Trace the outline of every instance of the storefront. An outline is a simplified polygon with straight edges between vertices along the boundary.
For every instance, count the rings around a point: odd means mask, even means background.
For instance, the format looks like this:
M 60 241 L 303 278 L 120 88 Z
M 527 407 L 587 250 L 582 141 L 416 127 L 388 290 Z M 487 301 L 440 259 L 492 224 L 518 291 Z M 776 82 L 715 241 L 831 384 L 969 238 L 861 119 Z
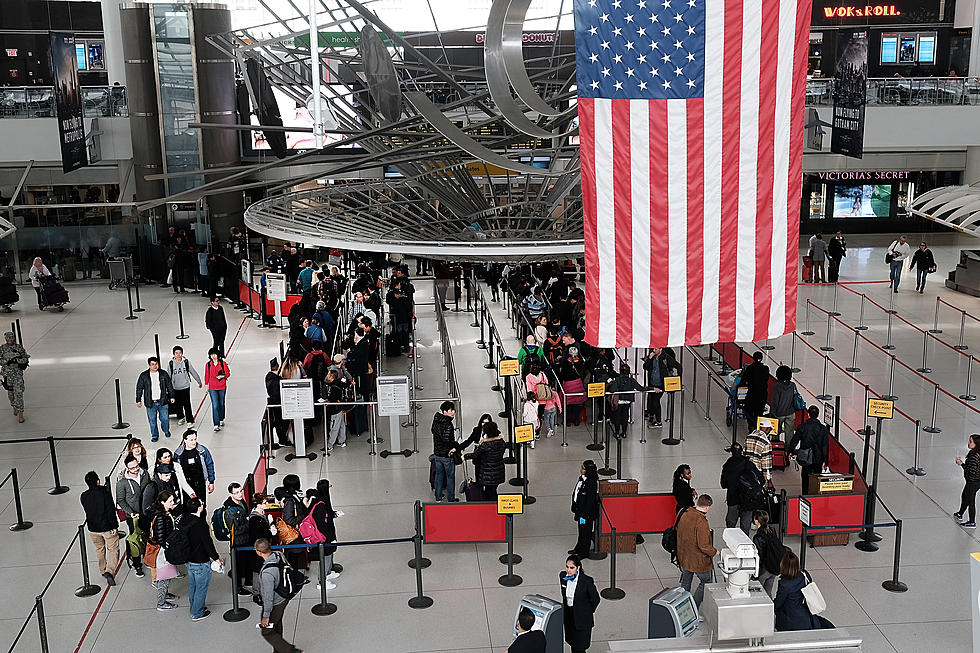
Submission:
M 801 233 L 831 233 L 839 230 L 851 233 L 892 233 L 902 231 L 933 231 L 946 229 L 937 224 L 911 215 L 907 207 L 916 195 L 940 186 L 960 184 L 961 172 L 945 171 L 875 170 L 867 171 L 844 170 L 808 173 L 804 175 L 801 220 Z
M 839 31 L 868 27 L 868 78 L 965 76 L 968 66 L 970 43 L 970 30 L 954 29 L 955 0 L 891 0 L 874 4 L 842 0 L 813 0 L 812 11 L 808 71 L 811 76 L 832 76 L 836 66 Z

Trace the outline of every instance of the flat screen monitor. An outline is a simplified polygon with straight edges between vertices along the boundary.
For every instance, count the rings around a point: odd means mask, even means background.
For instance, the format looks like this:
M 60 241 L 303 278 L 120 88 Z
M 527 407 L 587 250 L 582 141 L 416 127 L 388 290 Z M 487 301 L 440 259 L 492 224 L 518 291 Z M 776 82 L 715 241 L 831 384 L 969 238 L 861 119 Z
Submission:
M 933 35 L 920 35 L 918 44 L 919 52 L 919 57 L 918 59 L 920 63 L 935 63 L 935 49 L 936 37 Z
M 693 598 L 689 596 L 675 606 L 678 619 L 682 632 L 686 631 L 689 625 L 693 622 L 697 620 L 697 615 L 693 605 Z
M 77 70 L 87 70 L 86 48 L 84 42 L 75 42 L 75 49 L 77 65 Z
M 860 218 L 889 217 L 891 204 L 891 185 L 861 185 L 857 186 L 835 186 L 833 218 L 848 218 L 855 217 Z
M 100 42 L 88 42 L 88 55 L 89 69 L 94 71 L 97 70 L 105 70 L 104 51 L 104 44 Z
M 534 156 L 532 162 L 532 157 L 528 156 L 523 156 L 519 158 L 520 162 L 533 167 L 538 168 L 546 169 L 550 166 L 551 157 L 545 156 Z
M 898 39 L 897 35 L 883 35 L 881 45 L 881 64 L 892 64 L 897 63 L 898 57 Z
M 904 63 L 912 63 L 916 61 L 916 38 L 913 34 L 908 36 L 901 36 L 900 40 L 899 57 L 899 62 Z

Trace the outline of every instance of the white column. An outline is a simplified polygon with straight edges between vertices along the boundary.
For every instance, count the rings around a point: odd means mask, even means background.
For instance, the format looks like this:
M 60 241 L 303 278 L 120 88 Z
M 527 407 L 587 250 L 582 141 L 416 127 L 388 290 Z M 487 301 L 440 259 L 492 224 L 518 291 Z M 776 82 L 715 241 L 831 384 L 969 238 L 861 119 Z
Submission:
M 963 175 L 962 183 L 968 185 L 980 182 L 980 147 L 967 147 L 967 156 L 965 169 Z
M 105 46 L 105 60 L 109 86 L 118 81 L 121 85 L 126 86 L 126 75 L 125 70 L 119 8 L 124 0 L 102 0 L 101 6 Z
M 323 147 L 324 142 L 321 94 L 320 53 L 318 41 L 317 10 L 317 0 L 309 0 L 310 53 L 310 58 L 312 79 L 313 125 L 315 144 L 318 149 Z

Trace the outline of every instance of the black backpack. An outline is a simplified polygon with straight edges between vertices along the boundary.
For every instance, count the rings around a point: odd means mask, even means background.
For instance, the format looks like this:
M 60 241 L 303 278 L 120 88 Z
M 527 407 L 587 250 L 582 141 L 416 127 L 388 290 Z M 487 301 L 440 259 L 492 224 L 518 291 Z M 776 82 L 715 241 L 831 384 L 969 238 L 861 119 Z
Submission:
M 166 539 L 163 544 L 166 560 L 173 565 L 182 565 L 188 562 L 190 550 L 190 543 L 182 527 L 183 519 Z
M 274 589 L 275 593 L 288 600 L 292 598 L 301 591 L 302 587 L 309 582 L 308 577 L 300 571 L 295 569 L 289 565 L 280 557 L 279 561 L 272 564 L 280 571 L 280 580 Z
M 677 529 L 680 519 L 686 510 L 685 508 L 678 513 L 674 526 L 667 528 L 662 535 L 662 548 L 669 553 L 671 563 L 679 566 L 677 559 L 678 544 Z
M 764 509 L 768 508 L 768 498 L 764 488 L 759 482 L 757 478 L 750 470 L 745 470 L 740 476 L 738 480 L 738 488 L 739 506 L 742 511 Z
M 762 566 L 766 571 L 779 576 L 782 559 L 786 551 L 789 551 L 788 547 L 782 544 L 775 535 L 769 535 L 765 537 L 765 545 L 764 550 L 759 552 L 762 559 Z

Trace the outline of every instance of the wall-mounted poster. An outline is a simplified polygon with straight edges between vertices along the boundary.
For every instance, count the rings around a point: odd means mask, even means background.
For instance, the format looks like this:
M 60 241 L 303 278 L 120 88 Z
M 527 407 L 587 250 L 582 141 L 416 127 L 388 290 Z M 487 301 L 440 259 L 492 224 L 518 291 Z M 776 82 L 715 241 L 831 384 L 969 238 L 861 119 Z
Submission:
M 831 147 L 831 152 L 862 159 L 867 83 L 868 34 L 866 30 L 841 31 L 838 40 L 838 55 L 835 76 Z
M 916 53 L 917 49 L 916 44 L 916 39 L 915 35 L 903 35 L 900 40 L 899 57 L 899 62 L 904 63 L 912 63 L 916 61 Z
M 62 154 L 63 170 L 67 173 L 88 165 L 88 159 L 85 141 L 82 100 L 78 77 L 77 58 L 74 34 L 65 32 L 50 32 L 50 46 L 53 70 L 55 78 L 55 99 Z

